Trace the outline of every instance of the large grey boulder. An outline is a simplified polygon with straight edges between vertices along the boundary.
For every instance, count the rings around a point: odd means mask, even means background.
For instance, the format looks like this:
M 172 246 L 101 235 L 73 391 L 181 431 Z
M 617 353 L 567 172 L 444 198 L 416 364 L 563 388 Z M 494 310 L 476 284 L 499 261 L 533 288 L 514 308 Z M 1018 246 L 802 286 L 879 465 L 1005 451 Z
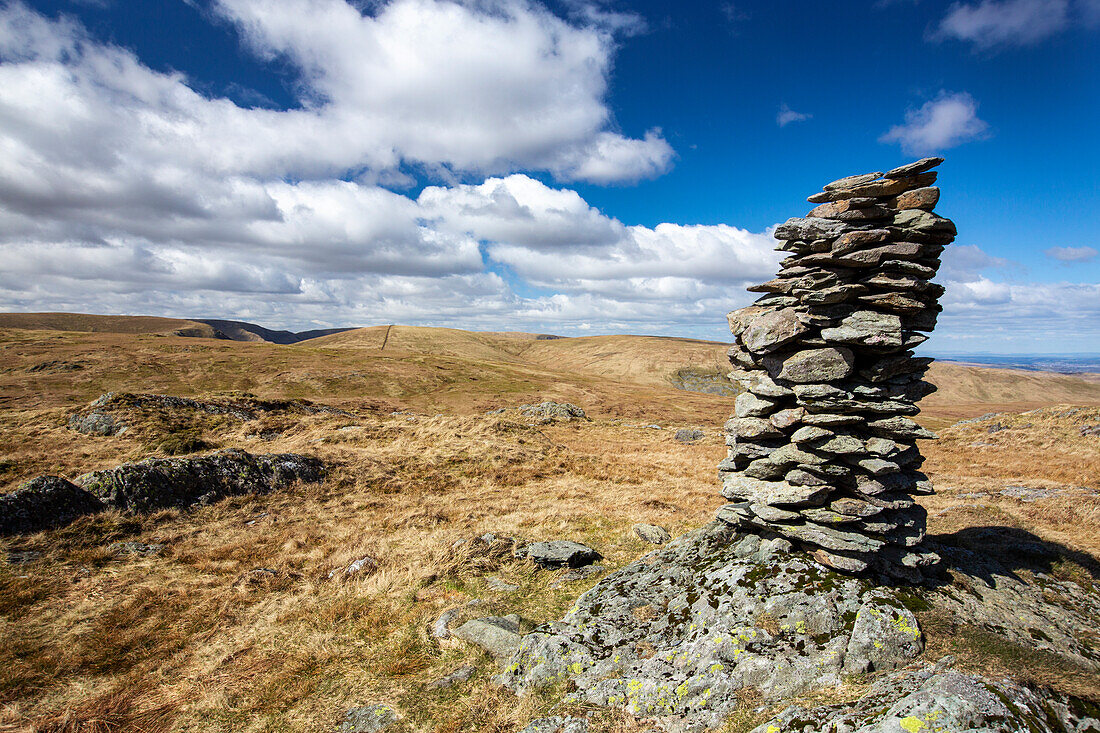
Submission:
M 0 496 L 0 536 L 39 531 L 68 524 L 83 516 L 103 511 L 106 507 L 96 496 L 63 478 L 55 476 L 41 476 L 23 483 L 14 491 Z
M 513 654 L 519 646 L 521 640 L 520 631 L 520 618 L 513 614 L 504 617 L 490 616 L 471 620 L 451 632 L 453 636 L 480 647 L 496 658 L 506 658 Z
M 588 565 L 599 560 L 603 557 L 599 552 L 583 544 L 567 540 L 553 540 L 532 543 L 516 551 L 516 557 L 527 557 L 544 569 L 558 569 L 564 567 L 576 568 Z
M 71 415 L 68 425 L 70 429 L 83 434 L 102 437 L 118 435 L 126 431 L 129 425 L 114 415 L 96 410 L 93 410 L 82 414 L 78 413 Z
M 548 401 L 533 405 L 523 405 L 519 408 L 521 416 L 537 418 L 540 422 L 547 423 L 559 421 L 589 420 L 582 408 L 570 403 L 560 403 Z
M 168 459 L 153 458 L 83 475 L 76 482 L 109 506 L 122 510 L 143 512 L 166 508 L 184 508 L 199 503 L 207 503 L 229 496 L 253 493 L 265 493 L 285 487 L 296 481 L 311 483 L 321 481 L 324 466 L 316 459 L 295 454 L 278 454 L 256 455 L 234 449 L 228 449 L 204 456 Z
M 635 535 L 644 541 L 653 544 L 662 545 L 668 542 L 672 537 L 665 528 L 650 524 L 640 523 L 634 525 L 632 529 Z
M 893 615 L 898 599 L 880 595 L 869 581 L 833 573 L 804 554 L 792 551 L 790 541 L 751 534 L 741 535 L 722 521 L 683 536 L 606 577 L 579 598 L 562 621 L 545 624 L 526 636 L 497 681 L 522 694 L 554 681 L 566 680 L 576 687 L 566 702 L 622 708 L 635 715 L 658 719 L 669 730 L 700 730 L 705 726 L 719 728 L 741 702 L 742 695 L 762 695 L 767 703 L 816 688 L 840 684 L 855 619 L 862 608 Z M 885 645 L 879 662 L 883 668 L 908 661 L 915 649 L 899 644 Z
M 337 729 L 340 733 L 377 733 L 393 727 L 397 723 L 398 719 L 396 712 L 390 707 L 382 704 L 372 704 L 365 706 L 352 708 L 347 711 L 343 720 Z
M 879 680 L 856 702 L 807 708 L 799 705 L 789 707 L 779 715 L 755 728 L 753 733 L 840 731 L 863 733 L 934 733 L 938 731 L 981 731 L 985 733 L 1077 733 L 1100 730 L 1100 715 L 1095 707 L 1047 690 L 1034 690 L 1007 680 L 999 680 L 952 670 L 945 665 L 927 666 L 919 669 L 896 672 Z

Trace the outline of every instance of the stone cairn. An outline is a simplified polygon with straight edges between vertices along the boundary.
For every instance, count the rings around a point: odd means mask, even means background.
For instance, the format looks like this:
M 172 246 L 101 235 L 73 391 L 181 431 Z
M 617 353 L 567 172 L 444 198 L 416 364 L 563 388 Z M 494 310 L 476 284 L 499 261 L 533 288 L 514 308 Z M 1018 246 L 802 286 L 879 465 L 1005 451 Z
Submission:
M 718 518 L 731 523 L 768 530 L 809 549 L 820 563 L 846 572 L 876 571 L 915 583 L 940 558 L 923 546 L 926 513 L 911 497 L 933 492 L 928 478 L 918 470 L 923 460 L 914 440 L 936 437 L 909 418 L 919 412 L 915 403 L 936 388 L 921 379 L 932 359 L 915 357 L 911 349 L 927 339 L 935 324 L 943 287 L 930 281 L 938 269 L 940 254 L 957 232 L 952 222 L 931 212 L 940 197 L 934 170 L 943 158 L 929 158 L 888 171 L 847 177 L 829 184 L 807 200 L 818 205 L 804 218 L 792 218 L 775 230 L 779 250 L 789 253 L 775 279 L 748 290 L 765 294 L 753 304 L 727 315 L 736 342 L 728 354 L 744 391 L 737 397 L 735 416 L 726 423 L 728 456 L 719 466 L 723 496 L 732 502 L 719 509 Z

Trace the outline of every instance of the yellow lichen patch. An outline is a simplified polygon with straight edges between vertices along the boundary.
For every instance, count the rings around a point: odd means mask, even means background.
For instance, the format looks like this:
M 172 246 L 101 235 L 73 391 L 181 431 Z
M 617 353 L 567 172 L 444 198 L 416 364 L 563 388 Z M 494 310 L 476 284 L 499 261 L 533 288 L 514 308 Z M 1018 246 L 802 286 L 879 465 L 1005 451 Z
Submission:
M 913 716 L 908 716 L 900 720 L 900 726 L 910 733 L 916 733 L 928 727 L 927 726 L 924 721 L 917 717 Z

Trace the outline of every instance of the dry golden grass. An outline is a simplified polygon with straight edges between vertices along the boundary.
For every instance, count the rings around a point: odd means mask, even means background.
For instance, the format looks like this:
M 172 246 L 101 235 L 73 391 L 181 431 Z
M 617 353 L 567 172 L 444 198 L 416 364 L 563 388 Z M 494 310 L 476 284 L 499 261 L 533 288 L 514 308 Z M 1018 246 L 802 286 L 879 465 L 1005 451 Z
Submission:
M 484 612 L 519 613 L 528 625 L 560 617 L 577 595 L 600 577 L 551 587 L 554 576 L 511 559 L 507 545 L 453 545 L 486 532 L 536 539 L 560 537 L 586 542 L 603 552 L 607 568 L 620 567 L 649 549 L 629 531 L 635 522 L 661 524 L 677 535 L 708 522 L 719 504 L 715 467 L 725 453 L 720 429 L 733 400 L 598 373 L 600 365 L 556 370 L 533 363 L 337 346 L 255 344 L 156 336 L 16 331 L 0 332 L 0 491 L 46 471 L 69 476 L 157 453 L 165 435 L 187 429 L 212 446 L 313 454 L 334 466 L 327 482 L 263 496 L 241 497 L 191 511 L 135 516 L 107 513 L 56 531 L 0 541 L 0 551 L 39 551 L 41 559 L 0 568 L 0 731 L 330 731 L 346 707 L 383 702 L 400 710 L 407 731 L 514 731 L 536 714 L 570 712 L 558 703 L 563 689 L 521 699 L 491 685 L 493 660 L 460 642 L 433 640 L 429 626 L 443 610 L 482 597 Z M 1096 487 L 1100 439 L 1079 436 L 1079 421 L 1100 421 L 1096 408 L 1067 415 L 1055 411 L 1004 418 L 1010 429 L 988 435 L 981 424 L 944 430 L 942 439 L 922 446 L 942 495 L 926 499 L 934 532 L 995 523 L 1020 527 L 1079 552 L 1097 555 L 1097 508 L 1076 485 Z M 352 411 L 356 417 L 271 415 L 248 423 L 212 416 L 132 414 L 132 430 L 112 438 L 81 437 L 65 427 L 72 409 L 110 389 L 206 396 L 244 390 L 261 396 L 319 399 Z M 585 406 L 595 421 L 539 426 L 510 413 L 485 416 L 486 409 L 560 398 Z M 1066 494 L 1028 504 L 993 493 L 1008 483 L 1060 489 Z M 428 690 L 427 684 L 466 662 L 478 667 L 474 679 L 448 690 Z M 599 711 L 593 730 L 626 733 L 641 729 L 628 715 Z M 704 427 L 708 436 L 698 444 L 677 444 L 670 431 L 645 429 L 646 424 Z M 159 555 L 114 555 L 110 543 L 130 540 L 167 546 Z M 329 575 L 366 555 L 378 562 L 357 576 Z M 56 360 L 82 364 L 76 371 L 27 371 L 28 367 Z M 485 579 L 496 576 L 521 587 L 511 594 L 493 590 Z M 539 341 L 488 334 L 517 343 L 517 354 Z M 990 495 L 977 502 L 957 496 L 977 488 Z M 931 625 L 931 647 L 950 635 Z M 757 720 L 760 710 L 746 708 L 741 723 Z M 1000 409 L 986 403 L 966 416 Z

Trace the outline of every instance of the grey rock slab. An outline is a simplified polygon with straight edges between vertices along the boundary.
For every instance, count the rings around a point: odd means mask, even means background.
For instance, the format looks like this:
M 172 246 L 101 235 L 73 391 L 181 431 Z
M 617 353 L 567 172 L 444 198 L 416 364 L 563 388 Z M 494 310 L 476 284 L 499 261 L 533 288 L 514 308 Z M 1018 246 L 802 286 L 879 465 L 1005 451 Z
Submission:
M 367 706 L 355 707 L 347 710 L 343 720 L 337 728 L 340 733 L 377 733 L 393 727 L 398 721 L 398 717 L 393 708 L 382 704 L 372 704 Z
M 520 627 L 518 616 L 510 615 L 505 617 L 491 616 L 468 621 L 451 632 L 453 636 L 479 647 L 498 659 L 508 657 L 518 648 L 521 638 L 519 633 Z
M 567 681 L 573 689 L 564 702 L 623 709 L 634 715 L 667 722 L 669 729 L 688 731 L 722 727 L 728 716 L 754 694 L 769 703 L 809 691 L 839 685 L 852 627 L 850 620 L 866 605 L 879 609 L 868 580 L 838 574 L 824 567 L 780 538 L 763 540 L 720 520 L 682 537 L 611 574 L 581 596 L 562 620 L 548 623 L 527 635 L 496 681 L 523 695 L 549 683 Z M 885 609 L 900 604 L 887 591 Z M 883 653 L 909 653 L 895 645 Z M 762 628 L 757 619 L 770 617 L 769 628 Z
M 549 422 L 560 421 L 589 420 L 582 408 L 570 403 L 561 403 L 546 401 L 541 403 L 532 405 L 522 405 L 519 409 L 521 415 Z
M 985 733 L 1079 733 L 1100 729 L 1100 717 L 1093 710 L 1050 690 L 1029 688 L 1007 679 L 996 679 L 952 670 L 950 657 L 938 665 L 897 671 L 875 681 L 867 692 L 856 702 L 808 708 L 793 704 L 777 716 L 754 729 L 751 733 L 774 733 L 778 731 L 843 731 L 851 733 L 926 733 L 973 730 Z
M 102 511 L 107 508 L 101 500 L 90 492 L 59 476 L 41 476 L 23 483 L 14 491 L 0 495 L 0 536 L 34 532 L 66 525 L 81 517 Z
M 810 241 L 818 239 L 832 239 L 843 233 L 848 226 L 843 222 L 821 218 L 809 217 L 805 218 L 792 218 L 777 227 L 774 233 L 775 238 L 782 240 L 801 240 Z
M 835 381 L 849 376 L 853 372 L 854 356 L 851 350 L 843 347 L 828 347 L 819 349 L 811 349 L 797 352 L 781 361 L 781 366 L 778 370 L 778 378 L 795 383 L 811 383 Z
M 119 418 L 108 413 L 93 410 L 89 412 L 73 414 L 68 423 L 70 429 L 83 434 L 95 436 L 114 436 L 125 432 L 129 426 Z
M 725 430 L 739 439 L 755 440 L 782 437 L 783 433 L 768 421 L 760 418 L 745 417 L 747 418 L 732 418 L 725 423 Z
M 704 438 L 706 434 L 702 431 L 697 429 L 678 429 L 674 435 L 674 439 L 683 443 L 691 443 L 696 442 Z
M 882 177 L 883 173 L 880 171 L 870 173 L 850 175 L 836 180 L 824 186 L 823 189 L 827 191 L 850 188 L 856 185 L 872 182 Z
M 316 483 L 324 477 L 324 466 L 315 458 L 294 454 L 277 454 L 255 455 L 236 449 L 228 449 L 203 456 L 170 459 L 152 458 L 82 475 L 76 483 L 108 505 L 121 510 L 141 512 L 167 508 L 184 508 L 200 503 L 208 503 L 224 497 L 254 493 L 265 493 L 286 487 L 295 482 Z
M 800 486 L 781 481 L 765 481 L 734 473 L 726 475 L 722 483 L 722 496 L 731 500 L 747 500 L 751 502 L 783 506 L 794 506 L 814 504 L 820 504 L 828 492 L 827 487 L 817 486 Z
M 642 523 L 637 523 L 632 528 L 633 533 L 640 539 L 651 544 L 662 545 L 668 542 L 672 538 L 667 529 L 657 525 Z
M 750 321 L 739 337 L 744 347 L 754 353 L 768 353 L 797 338 L 809 330 L 799 319 L 795 310 L 791 308 L 784 308 L 759 315 Z
M 872 592 L 857 613 L 845 657 L 844 671 L 851 674 L 891 670 L 920 655 L 924 648 L 923 636 L 916 618 L 908 608 L 891 605 L 892 598 L 884 593 Z
M 821 335 L 826 341 L 876 347 L 900 347 L 902 343 L 902 325 L 900 317 L 896 315 L 867 310 L 858 310 L 844 318 L 838 327 L 822 329 Z
M 802 421 L 806 414 L 804 408 L 797 407 L 795 408 L 789 408 L 777 411 L 769 417 L 769 422 L 778 429 L 785 429 L 795 425 Z
M 770 308 L 756 305 L 751 305 L 727 313 L 727 319 L 731 332 L 735 337 L 741 334 L 753 319 L 771 310 Z
M 945 159 L 941 157 L 930 157 L 897 167 L 885 173 L 882 177 L 891 179 L 904 178 L 924 173 L 940 165 Z
M 735 416 L 739 418 L 748 417 L 766 417 L 776 410 L 776 403 L 770 400 L 759 397 L 749 392 L 743 392 L 736 397 L 735 404 Z
M 517 555 L 527 557 L 541 567 L 549 569 L 555 569 L 567 566 L 573 568 L 585 566 L 602 559 L 602 555 L 592 548 L 577 542 L 566 540 L 552 540 L 532 543 L 517 551 Z

